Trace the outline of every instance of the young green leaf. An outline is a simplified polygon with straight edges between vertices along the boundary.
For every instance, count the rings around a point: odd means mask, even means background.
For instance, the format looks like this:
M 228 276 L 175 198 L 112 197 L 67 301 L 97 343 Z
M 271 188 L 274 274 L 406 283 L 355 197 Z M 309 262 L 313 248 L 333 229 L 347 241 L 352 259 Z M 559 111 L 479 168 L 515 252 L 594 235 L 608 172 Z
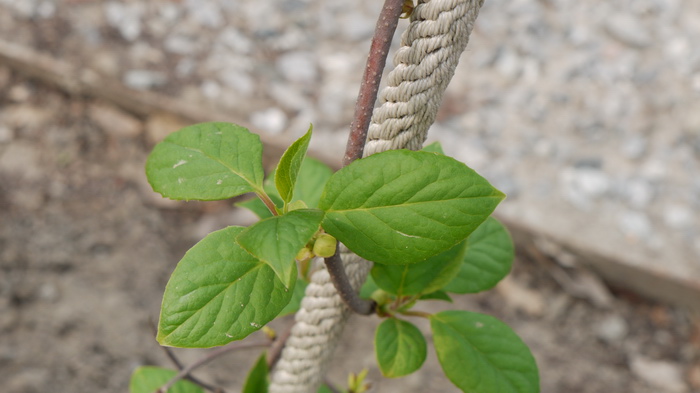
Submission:
M 446 376 L 465 393 L 539 393 L 539 376 L 535 360 L 526 344 L 504 323 L 491 316 L 465 311 L 445 311 L 432 315 L 430 318 L 436 352 Z
M 400 377 L 411 373 L 419 369 L 425 361 L 427 353 L 427 345 L 424 337 L 418 328 L 408 322 L 392 318 L 384 320 L 378 327 L 375 336 L 375 350 L 379 366 L 384 376 L 391 378 Z
M 323 163 L 310 157 L 306 157 L 302 164 L 296 184 L 293 199 L 298 199 L 303 201 L 311 208 L 317 208 L 324 186 L 333 173 L 333 170 Z
M 285 152 L 281 158 L 275 173 L 275 184 L 277 189 L 285 204 L 291 202 L 295 186 L 302 162 L 306 154 L 311 137 L 312 131 L 312 127 L 310 127 L 306 134 L 293 143 Z
M 379 288 L 373 279 L 371 275 L 367 277 L 367 278 L 363 285 L 361 287 L 359 293 L 360 297 L 366 299 L 370 299 L 372 295 L 375 291 L 379 289 Z
M 511 269 L 514 257 L 514 248 L 512 240 L 506 228 L 497 220 L 490 217 L 469 236 L 465 255 L 459 271 L 454 279 L 445 286 L 445 290 L 455 293 L 476 293 L 493 288 L 496 284 L 508 274 Z
M 137 368 L 133 373 L 129 385 L 129 393 L 152 393 L 164 385 L 176 375 L 177 371 L 153 366 L 144 366 Z M 174 384 L 168 389 L 168 393 L 204 393 L 204 390 L 191 382 L 184 380 L 180 380 Z
M 245 337 L 275 318 L 291 299 L 294 282 L 297 272 L 291 272 L 292 282 L 283 283 L 268 265 L 252 256 L 238 245 L 234 239 L 245 229 L 240 227 L 228 227 L 208 235 L 187 252 L 174 271 L 166 287 L 161 308 L 157 339 L 162 345 L 180 347 L 199 347 L 203 348 L 222 345 Z
M 456 246 L 442 253 L 417 263 L 409 265 L 389 265 L 375 264 L 371 271 L 371 275 L 379 287 L 386 291 L 400 296 L 409 295 L 414 295 L 433 292 L 441 288 L 453 279 L 459 270 L 464 254 L 466 243 L 462 242 Z
M 241 393 L 268 393 L 269 383 L 268 377 L 269 369 L 266 360 L 266 355 L 264 352 L 258 359 L 248 375 Z
M 438 140 L 422 148 L 421 150 L 427 152 L 437 153 L 443 155 L 445 155 L 441 144 Z
M 323 384 L 322 384 L 317 391 L 317 393 L 333 393 L 333 389 L 332 391 L 327 385 Z
M 318 207 L 326 212 L 322 227 L 356 253 L 366 259 L 383 264 L 405 264 L 419 262 L 449 249 L 463 240 L 487 218 L 505 195 L 494 188 L 482 177 L 465 165 L 449 157 L 427 152 L 400 150 L 392 150 L 355 161 L 334 174 L 326 185 Z
M 263 219 L 268 218 L 273 216 L 268 207 L 259 199 L 259 198 L 255 197 L 245 201 L 239 202 L 233 204 L 237 207 L 245 208 L 253 212 L 259 219 Z
M 298 280 L 294 288 L 291 300 L 279 314 L 278 317 L 296 313 L 299 309 L 303 298 L 305 295 L 305 291 L 308 284 L 307 282 L 302 280 Z
M 418 299 L 423 300 L 439 300 L 446 301 L 452 303 L 453 301 L 451 297 L 450 297 L 448 293 L 442 290 L 439 290 L 423 295 Z
M 261 221 L 249 227 L 240 233 L 236 239 L 239 245 L 251 254 L 269 265 L 287 287 L 291 288 L 296 278 L 296 271 L 295 256 L 311 239 L 318 230 L 324 213 L 319 210 L 309 209 L 293 210 L 285 215 L 271 217 Z
M 146 172 L 149 182 L 155 191 L 170 199 L 183 200 L 216 200 L 225 199 L 251 192 L 259 192 L 262 188 L 263 174 L 262 161 L 262 146 L 259 136 L 251 133 L 245 128 L 229 123 L 203 123 L 184 128 L 170 135 L 156 146 L 149 156 L 146 165 Z

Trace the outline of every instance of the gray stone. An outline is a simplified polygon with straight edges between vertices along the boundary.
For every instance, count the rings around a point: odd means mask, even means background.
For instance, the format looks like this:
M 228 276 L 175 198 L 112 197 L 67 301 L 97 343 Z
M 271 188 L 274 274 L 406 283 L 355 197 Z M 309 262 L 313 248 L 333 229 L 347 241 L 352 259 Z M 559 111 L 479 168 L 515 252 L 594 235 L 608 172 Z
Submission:
M 661 391 L 672 393 L 683 393 L 688 391 L 687 386 L 683 379 L 683 372 L 681 368 L 678 364 L 669 361 L 657 360 L 652 360 L 639 355 L 633 357 L 630 362 L 630 368 L 632 372 L 636 377 Z
M 318 74 L 315 62 L 315 56 L 310 52 L 297 51 L 284 54 L 277 59 L 277 68 L 280 72 L 287 80 L 298 83 L 312 83 L 316 81 Z
M 125 4 L 121 2 L 112 1 L 107 3 L 104 9 L 107 21 L 112 27 L 116 28 L 124 39 L 128 41 L 134 41 L 140 37 L 142 31 L 141 20 L 142 14 L 141 5 L 134 3 Z
M 222 11 L 216 3 L 211 1 L 188 0 L 184 3 L 191 18 L 196 21 L 199 25 L 211 28 L 218 28 L 222 26 L 224 22 Z
M 621 316 L 613 314 L 600 321 L 595 327 L 596 336 L 602 340 L 611 344 L 619 343 L 627 335 L 629 328 L 625 320 Z
M 287 123 L 287 115 L 281 109 L 272 107 L 262 111 L 254 112 L 251 116 L 250 121 L 254 127 L 271 134 L 278 134 L 285 130 Z
M 165 85 L 167 82 L 167 77 L 163 72 L 138 69 L 136 70 L 131 70 L 126 72 L 123 78 L 123 82 L 130 88 L 141 90 L 146 90 Z
M 143 128 L 141 121 L 130 114 L 112 106 L 96 104 L 90 106 L 89 113 L 90 118 L 94 122 L 110 135 L 115 137 L 124 138 L 133 138 L 140 135 Z
M 200 47 L 197 41 L 196 37 L 188 35 L 182 34 L 174 34 L 167 37 L 164 43 L 164 48 L 168 51 L 172 53 L 184 55 L 190 55 L 196 53 Z
M 618 221 L 619 227 L 621 231 L 626 237 L 641 241 L 646 241 L 653 234 L 653 228 L 650 219 L 645 213 L 637 211 L 626 211 L 619 214 Z
M 3 125 L 0 125 L 0 143 L 5 143 L 10 142 L 13 138 L 14 137 L 13 132 L 10 128 Z
M 643 48 L 648 46 L 651 44 L 652 38 L 648 29 L 635 16 L 628 13 L 623 14 L 622 13 L 609 16 L 605 23 L 605 30 L 614 38 L 628 46 L 638 48 Z

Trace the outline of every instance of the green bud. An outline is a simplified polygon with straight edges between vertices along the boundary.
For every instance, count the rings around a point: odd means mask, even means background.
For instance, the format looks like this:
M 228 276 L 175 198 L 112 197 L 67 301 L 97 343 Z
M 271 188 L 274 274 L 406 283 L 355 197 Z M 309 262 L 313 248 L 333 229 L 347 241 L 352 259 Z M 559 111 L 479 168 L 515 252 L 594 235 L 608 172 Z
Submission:
M 301 209 L 305 209 L 308 208 L 308 207 L 305 202 L 301 200 L 297 200 L 289 204 L 287 208 L 288 211 L 292 211 Z
M 309 247 L 303 247 L 298 253 L 295 258 L 296 260 L 300 261 L 304 261 L 312 259 L 314 257 L 314 253 L 312 251 Z
M 336 251 L 337 241 L 334 237 L 328 234 L 323 234 L 318 237 L 314 243 L 313 250 L 314 254 L 320 257 L 326 258 L 330 257 L 334 255 Z

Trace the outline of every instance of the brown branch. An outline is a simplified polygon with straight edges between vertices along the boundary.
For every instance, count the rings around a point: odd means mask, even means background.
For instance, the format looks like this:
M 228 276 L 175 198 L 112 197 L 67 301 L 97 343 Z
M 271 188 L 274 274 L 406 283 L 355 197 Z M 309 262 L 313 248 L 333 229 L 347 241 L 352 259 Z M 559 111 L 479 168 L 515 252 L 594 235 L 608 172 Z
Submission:
M 339 245 L 334 255 L 324 260 L 331 279 L 343 302 L 353 311 L 361 315 L 370 315 L 374 313 L 376 309 L 376 302 L 360 298 L 358 294 L 350 283 L 344 268 L 339 252 Z
M 290 337 L 293 324 L 290 324 L 282 335 L 277 337 L 269 350 L 267 359 L 268 367 L 271 371 L 273 369 L 280 358 L 283 349 L 289 337 Z
M 362 157 L 372 113 L 377 96 L 381 79 L 390 47 L 402 10 L 404 0 L 385 0 L 376 25 L 375 31 L 356 104 L 354 116 L 342 165 L 347 165 L 353 161 Z

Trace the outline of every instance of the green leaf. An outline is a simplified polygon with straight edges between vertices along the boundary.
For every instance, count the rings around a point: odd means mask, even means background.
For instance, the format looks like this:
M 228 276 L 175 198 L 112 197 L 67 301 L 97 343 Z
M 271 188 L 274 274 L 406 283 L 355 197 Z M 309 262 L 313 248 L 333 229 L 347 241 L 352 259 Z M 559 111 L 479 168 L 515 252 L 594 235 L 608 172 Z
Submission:
M 248 375 L 241 393 L 267 393 L 269 388 L 269 382 L 268 377 L 269 371 L 266 359 L 266 355 L 264 352 L 258 359 Z
M 157 144 L 149 156 L 146 165 L 146 172 L 149 182 L 155 191 L 170 199 L 183 200 L 216 200 L 225 199 L 251 192 L 261 191 L 264 174 L 262 166 L 262 146 L 259 136 L 251 133 L 245 128 L 229 123 L 203 123 L 184 128 L 170 135 L 163 141 Z
M 360 297 L 366 299 L 370 299 L 372 295 L 375 291 L 379 289 L 379 288 L 373 279 L 371 275 L 369 276 L 368 276 L 366 280 L 361 287 L 359 293 Z
M 259 329 L 277 316 L 290 300 L 292 293 L 279 279 L 268 265 L 252 256 L 238 245 L 234 239 L 245 229 L 240 227 L 229 227 L 211 233 L 189 250 L 178 264 L 166 287 L 161 308 L 157 339 L 162 345 L 180 347 L 199 347 L 203 348 L 222 345 L 242 338 Z M 296 278 L 295 272 L 290 276 Z
M 308 209 L 294 210 L 282 216 L 276 216 L 265 219 L 245 229 L 236 239 L 239 245 L 251 254 L 269 265 L 286 286 L 290 289 L 296 278 L 296 269 L 295 258 L 297 254 L 311 239 L 318 230 L 324 213 L 320 210 Z
M 441 155 L 445 155 L 441 143 L 437 141 L 423 147 L 421 150 L 427 152 L 437 153 Z
M 375 349 L 378 363 L 383 375 L 390 378 L 400 377 L 411 373 L 419 369 L 425 361 L 427 353 L 427 345 L 424 337 L 420 330 L 411 323 L 393 318 L 390 318 L 381 323 L 376 330 L 375 339 Z
M 281 158 L 275 173 L 275 184 L 278 191 L 285 203 L 291 202 L 297 178 L 311 138 L 312 130 L 311 126 L 306 134 L 293 143 L 285 152 Z
M 442 290 L 437 290 L 437 291 L 430 293 L 422 295 L 419 299 L 422 300 L 439 300 L 446 301 L 452 303 L 453 301 L 451 297 L 450 297 L 448 293 Z
M 506 228 L 497 220 L 491 217 L 471 234 L 467 241 L 467 247 L 463 262 L 456 276 L 444 289 L 450 292 L 463 294 L 481 292 L 492 288 L 510 272 L 514 257 L 514 248 L 512 240 Z
M 360 256 L 371 261 L 387 264 L 405 264 L 419 262 L 453 247 L 463 240 L 487 218 L 505 195 L 494 188 L 482 177 L 465 165 L 449 157 L 427 152 L 400 150 L 392 150 L 355 161 L 334 174 L 326 185 L 318 207 L 327 212 L 322 224 L 323 228 Z
M 237 207 L 245 208 L 251 211 L 259 217 L 257 218 L 263 219 L 268 218 L 273 216 L 267 206 L 258 198 L 253 198 L 242 202 L 240 202 L 233 204 Z
M 297 254 L 316 233 L 323 218 L 323 212 L 315 209 L 301 209 L 292 211 L 284 215 L 267 218 L 254 224 L 243 231 L 236 239 L 240 246 L 254 256 L 270 266 L 280 280 L 289 288 L 293 286 L 297 273 L 294 258 Z
M 399 296 L 420 294 L 433 292 L 441 288 L 454 278 L 461 266 L 466 244 L 462 242 L 456 246 L 438 255 L 431 257 L 424 261 L 409 265 L 389 265 L 375 264 L 371 271 L 371 276 L 379 287 L 388 292 Z
M 294 192 L 294 200 L 298 199 L 302 200 L 311 208 L 317 208 L 324 186 L 333 173 L 332 169 L 323 163 L 310 157 L 306 157 L 302 164 L 296 184 Z
M 136 369 L 132 375 L 129 385 L 129 393 L 152 393 L 164 385 L 174 377 L 177 373 L 177 371 L 153 366 L 143 366 Z M 184 380 L 180 380 L 174 384 L 168 391 L 168 393 L 204 393 L 203 389 L 191 382 Z
M 305 291 L 308 284 L 307 282 L 302 280 L 298 280 L 294 288 L 291 300 L 279 314 L 278 317 L 296 313 L 299 309 L 302 300 L 305 295 Z
M 491 316 L 465 311 L 445 311 L 430 316 L 431 324 L 437 356 L 447 377 L 465 393 L 539 393 L 539 376 L 535 360 L 526 344 L 504 323 Z
M 333 392 L 327 385 L 323 384 L 324 385 L 321 385 L 317 391 L 317 393 L 333 393 Z

